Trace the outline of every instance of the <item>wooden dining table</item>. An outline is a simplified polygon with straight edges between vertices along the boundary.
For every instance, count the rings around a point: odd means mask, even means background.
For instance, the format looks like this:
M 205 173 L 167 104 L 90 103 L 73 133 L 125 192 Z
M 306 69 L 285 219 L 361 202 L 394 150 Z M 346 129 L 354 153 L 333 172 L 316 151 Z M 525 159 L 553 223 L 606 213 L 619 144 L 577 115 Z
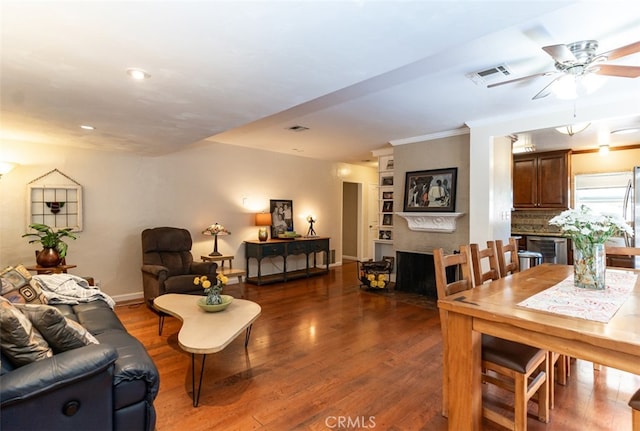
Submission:
M 449 376 L 442 376 L 449 381 L 449 400 L 442 400 L 448 403 L 448 429 L 453 431 L 464 430 L 480 430 L 482 426 L 481 341 L 481 334 L 487 334 L 567 355 L 640 375 L 640 275 L 636 280 L 634 287 L 612 318 L 606 323 L 523 307 L 518 303 L 561 282 L 573 273 L 573 267 L 568 265 L 543 264 L 451 296 L 438 300 L 438 307 L 448 311 L 448 352 Z M 629 270 L 639 274 L 639 270 Z

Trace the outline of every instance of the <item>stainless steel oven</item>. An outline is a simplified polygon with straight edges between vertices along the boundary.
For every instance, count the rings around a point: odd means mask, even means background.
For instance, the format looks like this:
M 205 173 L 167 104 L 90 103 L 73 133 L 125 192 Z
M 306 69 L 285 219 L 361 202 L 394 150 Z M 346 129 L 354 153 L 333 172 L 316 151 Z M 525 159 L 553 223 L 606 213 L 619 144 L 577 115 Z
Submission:
M 551 263 L 566 264 L 568 263 L 567 242 L 567 238 L 540 236 L 527 236 L 527 250 L 541 253 L 543 257 L 543 263 Z

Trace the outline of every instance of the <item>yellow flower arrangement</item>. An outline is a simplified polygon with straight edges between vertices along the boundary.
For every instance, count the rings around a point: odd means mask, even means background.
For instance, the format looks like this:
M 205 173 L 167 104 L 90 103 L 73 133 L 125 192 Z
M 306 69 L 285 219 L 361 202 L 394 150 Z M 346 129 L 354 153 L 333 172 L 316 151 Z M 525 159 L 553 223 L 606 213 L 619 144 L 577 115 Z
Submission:
M 378 274 L 377 276 L 374 274 L 367 274 L 367 279 L 369 282 L 370 287 L 375 288 L 383 288 L 386 286 L 386 282 L 387 278 L 386 274 Z
M 206 289 L 211 287 L 211 282 L 209 281 L 207 276 L 199 276 L 201 277 L 196 277 L 194 280 L 194 284 L 197 285 L 202 285 L 202 287 Z
M 228 279 L 225 275 L 221 274 L 217 274 L 216 279 L 216 284 L 212 285 L 211 281 L 205 275 L 194 278 L 194 284 L 202 286 L 207 297 L 206 303 L 209 305 L 221 304 L 222 302 L 221 294 L 224 286 L 228 283 Z

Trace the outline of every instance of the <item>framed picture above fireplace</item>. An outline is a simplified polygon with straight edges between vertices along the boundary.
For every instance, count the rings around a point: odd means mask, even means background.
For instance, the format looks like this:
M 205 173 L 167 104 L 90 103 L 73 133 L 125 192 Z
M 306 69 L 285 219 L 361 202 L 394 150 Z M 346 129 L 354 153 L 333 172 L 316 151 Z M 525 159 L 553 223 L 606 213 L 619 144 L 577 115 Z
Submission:
M 457 174 L 457 167 L 442 169 L 406 172 L 404 200 L 404 212 L 455 212 L 455 201 Z

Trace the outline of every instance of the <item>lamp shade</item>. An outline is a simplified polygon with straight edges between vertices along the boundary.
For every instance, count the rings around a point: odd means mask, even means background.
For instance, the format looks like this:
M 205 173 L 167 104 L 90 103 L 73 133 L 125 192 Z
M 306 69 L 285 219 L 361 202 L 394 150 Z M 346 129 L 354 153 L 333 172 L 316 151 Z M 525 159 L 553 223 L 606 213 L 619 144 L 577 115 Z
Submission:
M 223 226 L 217 223 L 214 223 L 205 229 L 202 233 L 205 235 L 213 236 L 222 235 L 228 235 L 232 233 L 229 231 Z
M 258 226 L 271 226 L 272 222 L 271 214 L 269 213 L 257 213 L 255 216 L 255 225 Z

